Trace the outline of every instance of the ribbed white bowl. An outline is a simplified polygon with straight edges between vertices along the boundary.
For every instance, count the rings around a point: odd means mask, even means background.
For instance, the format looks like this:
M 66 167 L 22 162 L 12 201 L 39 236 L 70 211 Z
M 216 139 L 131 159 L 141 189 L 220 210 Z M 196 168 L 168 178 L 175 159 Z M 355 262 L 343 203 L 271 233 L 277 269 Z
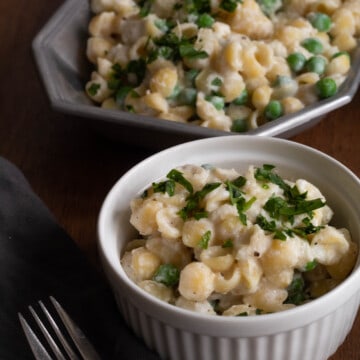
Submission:
M 177 146 L 161 152 L 141 162 L 125 174 L 112 188 L 105 200 L 100 213 L 98 226 L 100 255 L 121 312 L 128 323 L 150 348 L 155 349 L 163 359 L 184 360 L 325 360 L 336 351 L 352 327 L 360 302 L 360 263 L 359 258 L 352 274 L 336 288 L 322 297 L 307 304 L 283 312 L 252 317 L 225 317 L 204 315 L 188 311 L 165 303 L 144 292 L 127 277 L 120 263 L 120 255 L 125 244 L 135 233 L 129 222 L 130 212 L 129 206 L 130 200 L 139 194 L 150 184 L 168 172 L 171 168 L 187 163 L 200 165 L 205 163 L 244 170 L 251 164 L 260 166 L 265 163 L 275 165 L 280 174 L 288 179 L 305 178 L 319 187 L 335 213 L 334 225 L 348 228 L 356 241 L 360 240 L 360 181 L 352 172 L 335 160 L 320 152 L 305 146 L 282 139 L 241 136 L 228 136 L 196 141 Z

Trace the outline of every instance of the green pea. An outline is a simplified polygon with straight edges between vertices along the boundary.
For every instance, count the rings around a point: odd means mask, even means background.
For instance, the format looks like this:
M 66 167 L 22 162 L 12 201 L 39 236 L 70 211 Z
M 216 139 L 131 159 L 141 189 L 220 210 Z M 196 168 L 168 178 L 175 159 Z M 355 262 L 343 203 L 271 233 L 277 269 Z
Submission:
M 288 76 L 284 75 L 278 75 L 273 85 L 275 87 L 280 87 L 290 83 L 292 80 L 293 79 Z
M 265 14 L 269 16 L 275 13 L 279 8 L 282 4 L 282 1 L 274 0 L 256 0 L 256 1 L 260 6 L 262 10 Z
M 200 70 L 195 69 L 191 69 L 185 73 L 185 77 L 186 83 L 190 86 L 194 86 L 195 84 L 195 80 L 198 75 L 200 71 Z
M 207 95 L 204 99 L 212 103 L 214 107 L 218 110 L 222 110 L 225 106 L 225 102 L 223 97 L 214 95 Z
M 248 129 L 248 127 L 246 119 L 240 119 L 242 118 L 234 120 L 231 127 L 231 131 L 234 132 L 246 132 Z
M 287 57 L 287 62 L 291 70 L 295 72 L 295 73 L 300 72 L 303 68 L 306 62 L 306 58 L 305 57 L 302 53 L 294 52 Z
M 313 12 L 315 13 L 310 13 L 307 18 L 310 22 L 314 28 L 321 32 L 327 32 L 330 30 L 332 23 L 331 18 L 327 15 L 323 13 L 319 12 Z
M 318 56 L 314 56 L 309 59 L 308 60 L 305 65 L 306 70 L 310 72 L 314 72 L 320 75 L 321 75 L 325 72 L 326 64 L 326 60 L 322 57 Z
M 315 85 L 316 91 L 319 97 L 319 98 L 324 99 L 333 96 L 337 91 L 337 86 L 335 81 L 331 78 L 321 78 Z
M 303 40 L 301 44 L 302 46 L 310 52 L 314 54 L 319 54 L 323 52 L 323 46 L 321 42 L 316 38 L 308 38 L 304 40 Z
M 211 15 L 204 13 L 205 14 L 201 14 L 197 20 L 197 25 L 201 28 L 210 28 L 213 24 L 215 21 L 213 17 Z
M 183 88 L 179 93 L 177 97 L 177 102 L 181 105 L 195 105 L 197 96 L 197 90 L 194 88 Z
M 265 117 L 269 120 L 274 120 L 282 116 L 283 114 L 283 109 L 282 105 L 279 101 L 275 100 L 271 100 L 266 106 L 264 110 L 264 113 Z
M 248 92 L 245 88 L 240 95 L 232 101 L 236 105 L 245 105 L 248 101 Z

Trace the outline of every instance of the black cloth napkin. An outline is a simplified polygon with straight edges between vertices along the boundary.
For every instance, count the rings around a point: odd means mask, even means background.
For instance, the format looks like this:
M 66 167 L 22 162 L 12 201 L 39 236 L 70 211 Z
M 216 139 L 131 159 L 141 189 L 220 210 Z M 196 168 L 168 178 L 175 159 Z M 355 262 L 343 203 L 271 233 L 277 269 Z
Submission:
M 36 305 L 38 300 L 44 300 L 45 304 L 50 305 L 49 295 L 53 295 L 63 306 L 92 342 L 102 359 L 141 360 L 155 360 L 160 358 L 147 348 L 142 341 L 134 335 L 125 323 L 117 309 L 111 292 L 105 280 L 90 264 L 67 233 L 57 224 L 56 220 L 39 198 L 35 194 L 19 169 L 5 159 L 0 157 L 0 360 L 11 360 L 34 359 L 18 320 L 18 312 L 28 315 L 27 305 Z

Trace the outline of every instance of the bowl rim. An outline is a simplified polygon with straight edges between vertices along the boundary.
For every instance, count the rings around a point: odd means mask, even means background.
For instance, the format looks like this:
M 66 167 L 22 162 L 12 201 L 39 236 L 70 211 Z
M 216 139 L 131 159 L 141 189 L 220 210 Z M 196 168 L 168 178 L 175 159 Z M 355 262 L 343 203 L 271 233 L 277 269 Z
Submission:
M 359 291 L 360 287 L 355 288 L 354 284 L 360 284 L 360 255 L 359 253 L 356 267 L 348 277 L 332 290 L 318 298 L 300 306 L 279 312 L 257 316 L 239 317 L 214 316 L 194 312 L 171 305 L 145 292 L 129 278 L 121 267 L 120 260 L 115 264 L 109 260 L 105 236 L 105 225 L 109 210 L 119 188 L 129 178 L 146 164 L 155 161 L 162 156 L 169 156 L 174 152 L 197 146 L 213 146 L 217 143 L 230 143 L 239 141 L 239 136 L 235 135 L 195 140 L 168 148 L 152 155 L 143 160 L 131 168 L 117 180 L 106 196 L 100 210 L 98 221 L 98 246 L 102 263 L 109 278 L 116 279 L 117 283 L 122 291 L 129 301 L 137 305 L 144 311 L 159 319 L 175 323 L 179 327 L 186 328 L 186 320 L 199 325 L 194 327 L 200 332 L 199 327 L 212 333 L 212 329 L 206 329 L 210 326 L 225 326 L 232 330 L 226 335 L 236 337 L 238 333 L 230 335 L 234 329 L 239 329 L 243 327 L 247 328 L 247 336 L 258 336 L 259 324 L 264 327 L 261 333 L 266 334 L 294 329 L 292 322 L 296 323 L 296 328 L 300 327 L 324 317 L 339 308 Z M 246 136 L 241 136 L 241 141 L 256 143 L 282 144 L 302 151 L 309 152 L 340 169 L 360 188 L 360 179 L 349 169 L 339 161 L 320 151 L 309 146 L 284 139 L 265 137 Z M 343 296 L 344 292 L 348 296 Z

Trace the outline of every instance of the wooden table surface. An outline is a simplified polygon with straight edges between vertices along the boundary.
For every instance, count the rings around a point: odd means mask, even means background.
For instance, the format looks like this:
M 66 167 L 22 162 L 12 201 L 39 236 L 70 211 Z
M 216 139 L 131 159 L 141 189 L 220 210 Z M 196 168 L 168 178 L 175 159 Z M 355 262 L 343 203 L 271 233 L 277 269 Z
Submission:
M 0 0 L 0 155 L 11 161 L 21 169 L 36 192 L 53 213 L 59 222 L 90 259 L 94 265 L 98 266 L 96 247 L 96 226 L 97 216 L 104 196 L 117 179 L 128 169 L 154 151 L 123 145 L 109 140 L 87 126 L 86 121 L 67 115 L 60 114 L 51 109 L 48 99 L 40 79 L 32 56 L 31 43 L 34 37 L 48 19 L 63 1 L 59 0 L 14 0 L 10 1 Z M 291 140 L 317 148 L 340 161 L 360 177 L 360 92 L 359 90 L 352 103 L 330 114 L 316 126 L 292 138 Z M 358 316 L 351 332 L 331 360 L 360 360 L 360 316 Z

